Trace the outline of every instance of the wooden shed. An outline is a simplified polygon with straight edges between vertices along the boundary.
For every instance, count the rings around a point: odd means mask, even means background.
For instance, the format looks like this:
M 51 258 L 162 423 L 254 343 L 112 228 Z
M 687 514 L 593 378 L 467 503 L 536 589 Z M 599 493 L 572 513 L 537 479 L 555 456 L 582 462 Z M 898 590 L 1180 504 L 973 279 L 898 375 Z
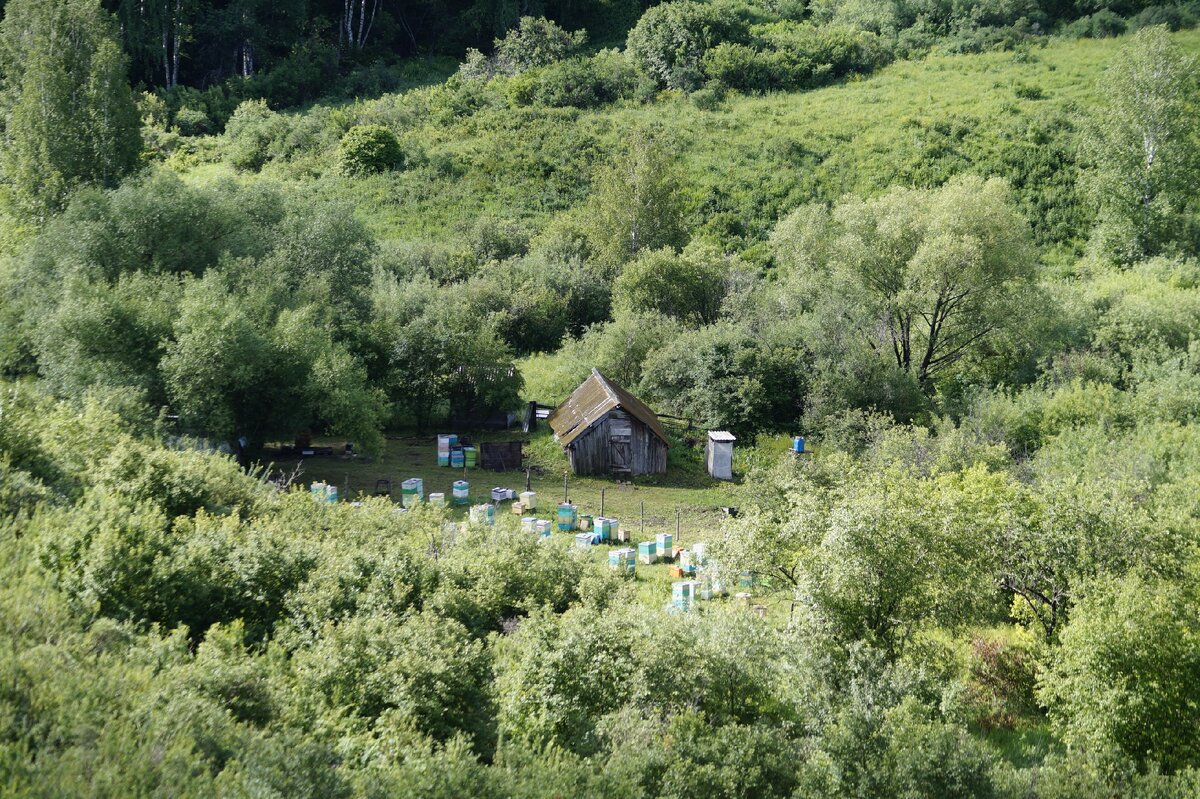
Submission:
M 657 416 L 643 402 L 593 368 L 591 376 L 576 389 L 569 398 L 552 412 L 547 420 L 557 439 L 566 450 L 573 472 L 578 475 L 601 475 L 610 474 L 620 477 L 666 472 L 668 444 L 667 437 Z

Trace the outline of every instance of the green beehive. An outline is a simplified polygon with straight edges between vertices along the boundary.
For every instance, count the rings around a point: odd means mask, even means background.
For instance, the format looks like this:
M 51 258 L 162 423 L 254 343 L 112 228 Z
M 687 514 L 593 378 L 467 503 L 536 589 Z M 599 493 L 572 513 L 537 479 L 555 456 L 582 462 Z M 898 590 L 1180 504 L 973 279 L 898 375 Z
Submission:
M 418 502 L 424 499 L 423 486 L 423 482 L 421 478 L 411 478 L 403 481 L 401 495 L 402 505 L 407 508 L 413 507 Z
M 463 447 L 464 465 L 468 468 L 473 468 L 476 466 L 477 458 L 477 452 L 475 447 L 471 446 Z
M 454 505 L 461 506 L 466 506 L 469 502 L 469 482 L 460 480 L 453 483 L 453 488 L 452 501 Z
M 602 541 L 611 541 L 616 540 L 616 535 L 618 528 L 618 519 L 607 517 L 600 517 L 595 520 L 595 527 L 596 531 L 600 536 Z
M 650 565 L 656 562 L 657 558 L 657 546 L 655 541 L 643 541 L 638 544 L 638 562 L 645 565 Z
M 610 551 L 608 560 L 609 568 L 619 572 L 619 573 L 632 575 L 635 571 L 635 565 L 636 563 L 634 550 L 629 547 Z
M 560 531 L 569 532 L 576 529 L 577 519 L 577 510 L 576 506 L 566 503 L 562 503 L 558 505 L 557 516 L 557 526 Z
M 672 600 L 671 605 L 676 610 L 686 612 L 691 610 L 696 599 L 697 591 L 699 584 L 697 581 L 677 581 L 672 584 Z

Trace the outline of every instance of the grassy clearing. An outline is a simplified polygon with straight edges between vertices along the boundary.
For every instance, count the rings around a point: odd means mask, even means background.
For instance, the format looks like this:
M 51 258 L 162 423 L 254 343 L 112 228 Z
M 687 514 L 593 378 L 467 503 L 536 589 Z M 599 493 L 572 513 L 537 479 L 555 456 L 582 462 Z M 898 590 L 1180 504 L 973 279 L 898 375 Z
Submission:
M 737 486 L 707 478 L 681 456 L 675 456 L 669 475 L 640 478 L 633 484 L 621 484 L 605 478 L 569 476 L 568 485 L 569 499 L 579 506 L 581 513 L 600 515 L 602 490 L 604 494 L 604 514 L 620 519 L 636 538 L 641 538 L 642 506 L 645 510 L 644 538 L 649 538 L 659 532 L 674 532 L 679 510 L 680 537 L 686 545 L 703 538 L 726 518 L 720 507 L 737 503 Z M 516 471 L 500 473 L 478 469 L 454 470 L 436 465 L 436 436 L 412 436 L 389 438 L 385 451 L 377 458 L 320 457 L 304 461 L 278 460 L 272 468 L 287 473 L 300 466 L 299 482 L 325 481 L 337 485 L 344 500 L 372 494 L 378 479 L 392 479 L 395 501 L 399 501 L 401 480 L 417 476 L 423 480 L 425 493 L 441 492 L 450 498 L 454 480 L 466 479 L 471 485 L 471 504 L 490 502 L 490 489 L 496 485 L 524 491 L 525 473 Z M 530 488 L 539 495 L 538 517 L 551 519 L 555 505 L 563 499 L 563 477 L 567 470 L 565 456 L 546 432 L 534 436 L 526 449 L 535 468 L 530 477 Z M 504 434 L 474 436 L 473 441 L 504 440 L 513 436 Z M 340 450 L 344 442 L 330 439 L 316 442 Z M 464 518 L 466 510 L 450 509 L 453 518 Z M 506 502 L 499 511 L 507 515 L 509 506 Z
M 568 495 L 584 514 L 599 515 L 603 490 L 605 515 L 616 517 L 630 533 L 633 546 L 662 532 L 676 533 L 676 510 L 679 514 L 676 544 L 686 546 L 708 539 L 728 518 L 720 508 L 738 503 L 743 485 L 712 480 L 704 473 L 702 448 L 689 448 L 678 440 L 673 447 L 668 475 L 639 478 L 632 486 L 602 478 L 569 476 Z M 337 484 L 342 500 L 352 500 L 373 494 L 378 479 L 393 480 L 393 501 L 400 502 L 400 481 L 412 477 L 422 478 L 426 494 L 439 491 L 451 497 L 453 481 L 465 478 L 470 484 L 471 505 L 488 502 L 493 485 L 524 490 L 524 472 L 492 472 L 479 469 L 455 470 L 437 465 L 435 435 L 391 437 L 378 458 L 332 456 L 297 460 L 276 460 L 272 465 L 273 471 L 288 473 L 299 467 L 298 485 L 321 481 Z M 537 517 L 553 521 L 555 506 L 563 499 L 563 475 L 567 471 L 565 455 L 547 431 L 531 435 L 525 450 L 535 468 L 529 480 L 538 497 Z M 662 608 L 670 601 L 672 579 L 666 564 L 638 565 L 634 579 L 638 598 L 649 608 Z M 752 603 L 767 605 L 768 619 L 781 626 L 786 623 L 790 598 L 776 592 L 757 590 Z M 519 519 L 504 502 L 497 510 L 498 524 L 517 526 Z M 574 545 L 573 534 L 554 532 L 549 544 L 565 551 Z M 597 567 L 605 567 L 611 546 L 596 546 L 588 552 Z M 445 511 L 450 520 L 466 520 L 469 509 L 450 506 Z M 787 447 L 783 438 L 767 440 L 759 450 L 782 451 Z M 485 434 L 472 437 L 475 442 L 512 439 L 513 434 Z M 745 448 L 735 463 L 735 468 L 764 453 Z M 340 453 L 345 441 L 326 439 L 313 442 L 319 446 L 333 446 Z M 738 601 L 730 596 L 716 602 L 727 603 Z

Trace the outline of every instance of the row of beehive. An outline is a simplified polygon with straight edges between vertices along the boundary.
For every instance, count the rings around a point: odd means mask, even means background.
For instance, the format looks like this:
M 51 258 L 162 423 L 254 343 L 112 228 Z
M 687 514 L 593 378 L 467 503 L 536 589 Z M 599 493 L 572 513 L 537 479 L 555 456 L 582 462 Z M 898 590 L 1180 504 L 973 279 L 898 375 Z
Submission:
M 475 468 L 477 461 L 477 451 L 474 446 L 460 445 L 459 438 L 456 434 L 440 434 L 438 438 L 437 449 L 438 465 L 443 467 L 460 468 Z

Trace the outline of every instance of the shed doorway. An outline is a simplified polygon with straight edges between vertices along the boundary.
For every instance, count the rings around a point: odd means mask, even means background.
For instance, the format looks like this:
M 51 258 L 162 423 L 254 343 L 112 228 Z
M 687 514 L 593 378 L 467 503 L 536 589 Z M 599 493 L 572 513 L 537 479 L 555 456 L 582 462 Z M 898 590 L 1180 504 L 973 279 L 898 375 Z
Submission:
M 613 474 L 628 476 L 632 474 L 632 424 L 627 416 L 614 414 L 609 420 L 610 446 L 610 468 Z

